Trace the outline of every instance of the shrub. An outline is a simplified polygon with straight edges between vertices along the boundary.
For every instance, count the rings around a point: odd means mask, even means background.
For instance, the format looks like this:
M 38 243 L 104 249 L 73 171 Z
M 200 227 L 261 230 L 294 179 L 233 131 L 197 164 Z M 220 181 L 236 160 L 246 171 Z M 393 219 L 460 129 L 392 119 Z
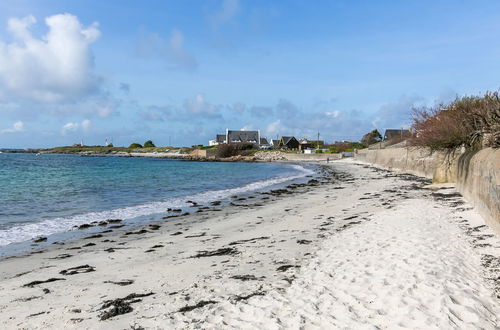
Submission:
M 378 130 L 376 129 L 375 129 L 370 132 L 364 135 L 360 141 L 362 145 L 367 146 L 381 141 L 382 140 L 382 136 Z
M 412 127 L 416 133 L 410 142 L 414 145 L 429 147 L 434 150 L 443 149 L 453 149 L 462 146 L 472 149 L 480 147 L 482 145 L 492 147 L 500 147 L 500 98 L 498 92 L 488 92 L 483 96 L 469 96 L 458 98 L 450 103 L 445 105 L 441 104 L 433 108 L 421 108 L 413 110 Z
M 221 144 L 217 146 L 217 149 L 216 154 L 218 158 L 225 158 L 237 155 L 237 151 L 234 145 L 230 144 Z
M 221 144 L 217 146 L 217 150 L 216 154 L 218 158 L 225 158 L 238 155 L 251 155 L 253 154 L 252 149 L 254 149 L 254 145 L 250 143 L 236 143 L 232 144 Z
M 154 143 L 150 140 L 146 141 L 144 144 L 144 148 L 148 148 L 155 147 Z
M 133 143 L 128 147 L 131 148 L 142 148 L 142 145 L 138 143 Z
M 324 153 L 323 152 L 323 150 L 322 149 L 318 149 L 314 152 L 318 154 Z

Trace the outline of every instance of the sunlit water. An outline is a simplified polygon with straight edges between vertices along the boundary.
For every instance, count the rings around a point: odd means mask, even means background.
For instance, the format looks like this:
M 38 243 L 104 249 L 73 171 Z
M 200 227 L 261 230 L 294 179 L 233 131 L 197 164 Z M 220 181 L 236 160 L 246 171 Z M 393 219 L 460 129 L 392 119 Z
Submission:
M 2 153 L 0 159 L 0 246 L 15 242 L 25 241 L 37 236 L 64 232 L 72 229 L 75 225 L 114 218 L 127 219 L 161 213 L 170 207 L 183 207 L 188 206 L 187 200 L 193 200 L 201 204 L 227 198 L 232 195 L 269 189 L 274 186 L 310 175 L 313 171 L 302 166 L 272 163 L 256 163 L 196 162 L 147 158 L 97 157 L 83 157 L 76 155 L 58 155 L 10 154 Z

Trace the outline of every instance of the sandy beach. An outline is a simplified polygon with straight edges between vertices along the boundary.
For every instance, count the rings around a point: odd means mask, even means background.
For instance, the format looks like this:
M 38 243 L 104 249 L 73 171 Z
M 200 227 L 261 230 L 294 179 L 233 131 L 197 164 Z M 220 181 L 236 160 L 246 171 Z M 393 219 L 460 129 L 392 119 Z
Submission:
M 431 182 L 418 177 L 393 173 L 347 160 L 331 162 L 323 179 L 264 194 L 234 198 L 231 206 L 199 205 L 198 212 L 182 216 L 172 217 L 131 230 L 109 223 L 100 234 L 62 245 L 52 245 L 36 253 L 0 260 L 0 328 L 5 329 L 206 329 L 432 329 L 498 329 L 500 325 L 500 238 L 493 233 L 469 204 L 453 188 L 423 189 Z

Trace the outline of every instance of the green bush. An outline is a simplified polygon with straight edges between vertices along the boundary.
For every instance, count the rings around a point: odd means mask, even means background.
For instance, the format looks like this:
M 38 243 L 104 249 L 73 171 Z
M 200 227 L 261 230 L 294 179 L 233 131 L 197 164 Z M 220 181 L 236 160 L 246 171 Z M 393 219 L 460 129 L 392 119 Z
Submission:
M 138 148 L 142 148 L 142 145 L 138 143 L 133 143 L 128 147 L 134 149 Z
M 154 143 L 150 140 L 146 141 L 144 144 L 144 148 L 151 148 L 155 147 Z
M 361 145 L 366 146 L 379 142 L 382 140 L 382 136 L 378 130 L 376 129 L 375 129 L 370 132 L 364 135 L 361 140 Z
M 317 154 L 319 154 L 323 153 L 323 150 L 322 149 L 318 149 L 314 152 Z

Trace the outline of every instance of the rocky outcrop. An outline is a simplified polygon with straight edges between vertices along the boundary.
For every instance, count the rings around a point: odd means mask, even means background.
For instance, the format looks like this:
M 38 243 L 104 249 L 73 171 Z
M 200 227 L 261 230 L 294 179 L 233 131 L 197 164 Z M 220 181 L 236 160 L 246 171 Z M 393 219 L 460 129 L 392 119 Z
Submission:
M 286 160 L 286 154 L 280 151 L 259 151 L 255 153 L 254 157 L 256 160 L 265 161 L 269 161 Z

